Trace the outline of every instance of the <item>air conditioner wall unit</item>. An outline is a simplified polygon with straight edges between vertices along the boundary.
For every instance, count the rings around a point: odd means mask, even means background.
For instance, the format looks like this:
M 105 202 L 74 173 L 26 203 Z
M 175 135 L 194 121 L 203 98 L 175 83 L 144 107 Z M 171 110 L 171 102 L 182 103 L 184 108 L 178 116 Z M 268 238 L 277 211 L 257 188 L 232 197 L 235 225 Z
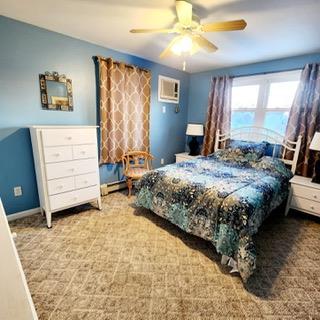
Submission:
M 175 79 L 168 77 L 160 75 L 159 74 L 158 83 L 158 101 L 163 102 L 171 103 L 175 103 L 178 104 L 179 102 L 180 88 L 180 80 Z

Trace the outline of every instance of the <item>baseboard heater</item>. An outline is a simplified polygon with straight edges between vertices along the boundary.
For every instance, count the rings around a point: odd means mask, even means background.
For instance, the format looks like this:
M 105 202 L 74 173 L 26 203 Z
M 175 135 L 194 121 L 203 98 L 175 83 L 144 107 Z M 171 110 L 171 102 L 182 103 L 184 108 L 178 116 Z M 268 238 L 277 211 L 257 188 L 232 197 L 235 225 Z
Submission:
M 118 181 L 110 183 L 105 184 L 101 184 L 100 188 L 101 192 L 101 196 L 104 196 L 110 193 L 111 192 L 118 191 L 127 188 L 127 184 L 126 184 L 125 180 L 121 180 L 123 181 Z

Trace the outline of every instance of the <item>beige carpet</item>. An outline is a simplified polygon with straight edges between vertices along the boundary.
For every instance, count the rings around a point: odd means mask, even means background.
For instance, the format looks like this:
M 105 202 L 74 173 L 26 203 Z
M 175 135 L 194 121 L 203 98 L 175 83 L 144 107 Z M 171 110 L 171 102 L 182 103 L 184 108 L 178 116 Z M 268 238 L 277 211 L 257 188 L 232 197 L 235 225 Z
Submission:
M 129 201 L 123 193 L 114 193 L 103 198 L 103 211 L 100 212 L 88 206 L 78 210 L 74 209 L 54 215 L 52 229 L 48 231 L 41 216 L 37 215 L 12 222 L 11 227 L 18 235 L 16 243 L 38 314 L 40 319 L 92 319 L 96 320 L 117 319 L 202 319 L 320 319 L 320 221 L 302 214 L 291 215 L 287 219 L 278 215 L 266 221 L 256 241 L 259 256 L 258 269 L 245 290 L 239 277 L 230 275 L 228 269 L 220 266 L 220 258 L 209 243 L 185 233 L 147 210 L 134 208 L 134 197 Z

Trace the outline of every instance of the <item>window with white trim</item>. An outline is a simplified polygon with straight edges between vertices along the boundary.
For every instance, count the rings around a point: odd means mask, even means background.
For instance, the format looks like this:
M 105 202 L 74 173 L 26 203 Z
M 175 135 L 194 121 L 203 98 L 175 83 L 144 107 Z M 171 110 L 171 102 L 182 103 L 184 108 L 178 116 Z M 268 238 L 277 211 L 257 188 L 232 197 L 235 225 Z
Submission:
M 233 82 L 231 105 L 232 107 L 231 128 L 235 129 L 240 127 L 251 126 L 265 127 L 283 134 L 285 133 L 289 113 L 299 82 L 301 70 L 295 71 L 275 73 L 265 74 L 261 75 L 235 78 Z

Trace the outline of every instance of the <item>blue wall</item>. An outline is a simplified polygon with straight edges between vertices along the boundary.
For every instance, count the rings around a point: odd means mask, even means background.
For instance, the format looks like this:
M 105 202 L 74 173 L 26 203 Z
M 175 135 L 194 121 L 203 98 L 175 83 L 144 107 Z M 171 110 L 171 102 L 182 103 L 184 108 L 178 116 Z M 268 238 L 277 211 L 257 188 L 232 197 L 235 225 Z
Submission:
M 304 64 L 315 62 L 320 62 L 320 53 L 300 56 L 287 58 L 240 66 L 218 69 L 205 72 L 197 73 L 190 75 L 188 106 L 188 122 L 203 123 L 205 122 L 207 109 L 209 91 L 211 78 L 212 76 L 223 75 L 235 76 L 257 74 L 267 72 L 283 71 L 292 69 L 303 68 Z
M 97 110 L 95 72 L 95 66 L 92 57 L 96 55 L 112 57 L 116 60 L 134 64 L 152 70 L 151 125 L 151 151 L 156 158 L 154 163 L 156 167 L 160 166 L 160 159 L 164 158 L 166 164 L 174 161 L 174 153 L 183 151 L 185 143 L 185 131 L 187 119 L 187 106 L 189 77 L 187 73 L 166 67 L 137 57 L 105 48 L 36 27 L 4 17 L 0 16 L 0 174 L 0 196 L 8 214 L 34 208 L 39 206 L 29 131 L 27 126 L 37 124 L 60 125 L 64 124 L 85 125 L 95 125 L 97 121 Z M 67 75 L 73 82 L 74 106 L 74 112 L 45 111 L 41 109 L 38 79 L 38 74 L 46 71 L 56 71 Z M 173 104 L 158 103 L 157 98 L 158 74 L 160 74 L 180 79 L 181 87 L 180 113 L 175 113 Z M 118 166 L 107 165 L 101 168 L 101 183 L 116 181 L 122 177 Z M 18 197 L 13 196 L 13 186 L 22 186 L 24 196 Z M 167 113 L 162 113 L 162 105 L 167 105 Z

